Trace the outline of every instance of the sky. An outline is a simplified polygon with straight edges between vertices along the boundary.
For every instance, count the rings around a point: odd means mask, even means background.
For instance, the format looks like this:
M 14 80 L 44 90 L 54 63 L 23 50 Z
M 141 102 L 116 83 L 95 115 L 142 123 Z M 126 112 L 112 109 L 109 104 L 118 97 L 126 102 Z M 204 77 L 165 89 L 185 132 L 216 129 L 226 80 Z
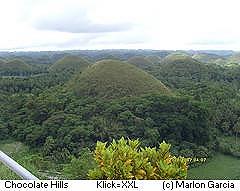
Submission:
M 240 0 L 0 0 L 0 51 L 29 51 L 52 50 L 91 49 L 145 49 L 168 50 L 187 50 L 191 49 L 206 50 L 240 50 L 240 27 L 239 23 L 240 13 Z

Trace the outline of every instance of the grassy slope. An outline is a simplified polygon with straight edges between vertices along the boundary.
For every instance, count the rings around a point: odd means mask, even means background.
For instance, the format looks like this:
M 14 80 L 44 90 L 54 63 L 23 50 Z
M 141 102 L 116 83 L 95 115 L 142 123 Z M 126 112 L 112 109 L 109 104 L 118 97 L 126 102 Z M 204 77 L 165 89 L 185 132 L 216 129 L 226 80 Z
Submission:
M 206 54 L 202 53 L 200 54 L 196 54 L 192 57 L 195 59 L 201 62 L 208 63 L 213 63 L 222 64 L 227 61 L 222 57 L 217 55 L 211 54 Z
M 26 152 L 27 149 L 28 151 L 28 148 L 22 144 L 18 142 L 1 142 L 0 145 L 0 149 L 4 152 L 10 156 L 14 158 L 16 158 L 17 153 Z M 16 175 L 10 170 L 2 164 L 0 162 L 0 180 L 5 179 L 18 179 L 20 178 Z
M 44 174 L 39 172 L 38 169 L 39 171 L 43 165 L 44 167 L 45 163 L 45 162 L 41 160 L 38 160 L 38 156 L 34 153 L 31 152 L 28 147 L 19 142 L 11 141 L 3 141 L 5 142 L 0 142 L 0 149 L 8 155 L 15 160 L 24 167 L 35 175 L 40 178 L 46 178 Z M 22 179 L 16 175 L 5 166 L 4 165 L 0 163 L 0 180 L 12 179 Z
M 7 62 L 0 62 L 0 71 L 18 72 L 19 71 L 26 72 L 30 72 L 32 70 L 31 66 L 27 64 L 20 60 L 14 59 L 16 60 L 12 60 Z
M 228 63 L 238 63 L 239 65 L 240 61 L 240 53 L 236 53 L 234 54 L 228 58 Z
M 210 161 L 203 165 L 192 169 L 190 169 L 188 179 L 240 179 L 240 158 L 234 157 L 230 155 L 227 155 L 218 153 L 218 154 L 213 157 Z M 224 136 L 226 137 L 219 137 L 219 141 L 224 144 L 230 146 L 236 146 L 236 141 L 235 137 L 230 137 Z M 240 137 L 238 137 L 237 140 L 237 148 L 240 142 Z
M 165 57 L 164 58 L 162 61 L 162 63 L 167 64 L 177 64 L 181 63 L 192 64 L 199 64 L 199 62 L 193 58 L 187 55 L 179 54 L 171 54 Z
M 203 165 L 189 170 L 188 179 L 240 179 L 240 159 L 234 157 L 221 154 L 216 154 L 213 159 L 205 164 L 203 164 Z
M 158 80 L 149 74 L 138 68 L 132 65 L 120 61 L 112 60 L 103 60 L 91 66 L 84 70 L 82 74 L 78 75 L 76 79 L 72 80 L 70 86 L 77 95 L 82 96 L 88 96 L 106 98 L 117 98 L 125 96 L 134 96 L 154 92 L 161 92 L 165 94 L 169 94 L 170 90 L 163 84 Z

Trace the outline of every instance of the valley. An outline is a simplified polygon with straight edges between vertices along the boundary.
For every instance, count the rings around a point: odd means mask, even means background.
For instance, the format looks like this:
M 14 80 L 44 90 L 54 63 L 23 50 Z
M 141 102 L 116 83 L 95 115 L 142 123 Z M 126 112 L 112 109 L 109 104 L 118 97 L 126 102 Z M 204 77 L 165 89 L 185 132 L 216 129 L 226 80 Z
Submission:
M 218 180 L 230 180 L 228 179 L 235 180 L 239 180 L 240 168 L 239 169 L 240 162 L 239 158 L 233 157 L 234 156 L 225 155 L 218 153 L 213 157 L 207 163 L 195 168 L 189 170 L 188 179 L 194 179 L 207 180 L 211 179 Z

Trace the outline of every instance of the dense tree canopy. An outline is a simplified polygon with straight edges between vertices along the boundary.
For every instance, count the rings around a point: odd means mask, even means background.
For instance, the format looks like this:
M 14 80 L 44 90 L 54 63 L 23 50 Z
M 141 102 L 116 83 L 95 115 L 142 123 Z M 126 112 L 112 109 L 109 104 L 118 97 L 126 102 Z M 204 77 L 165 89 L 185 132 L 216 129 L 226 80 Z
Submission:
M 156 53 L 147 51 L 142 55 L 138 52 L 112 52 L 107 54 L 103 51 L 98 53 L 85 51 L 83 56 L 90 55 L 86 60 L 78 57 L 65 57 L 70 63 L 75 62 L 70 68 L 63 58 L 66 54 L 55 54 L 51 53 L 36 55 L 32 53 L 27 57 L 21 56 L 21 66 L 30 69 L 25 73 L 18 67 L 19 72 L 9 73 L 4 73 L 0 64 L 0 139 L 14 139 L 22 142 L 38 152 L 42 157 L 55 163 L 65 163 L 62 168 L 66 176 L 70 178 L 88 178 L 83 172 L 69 175 L 73 165 L 84 166 L 88 167 L 87 163 L 97 142 L 111 142 L 120 138 L 139 139 L 144 147 L 156 147 L 164 140 L 172 145 L 171 150 L 174 155 L 188 157 L 210 157 L 213 152 L 218 151 L 240 157 L 238 145 L 240 113 L 240 99 L 239 95 L 240 83 L 240 66 L 236 64 L 232 66 L 216 63 L 204 63 L 191 57 L 191 55 L 170 55 L 165 57 L 169 52 Z M 80 96 L 85 92 L 74 92 L 69 86 L 74 80 L 78 79 L 80 84 L 84 81 L 76 75 L 84 74 L 84 70 L 88 70 L 95 60 L 113 56 L 124 61 L 131 60 L 136 66 L 141 65 L 146 72 L 135 70 L 159 82 L 157 78 L 170 89 L 171 94 L 162 94 L 154 91 L 140 94 L 123 94 L 123 96 L 112 97 L 84 96 Z M 108 81 L 109 87 L 104 87 L 104 79 L 110 79 L 105 75 L 117 74 L 121 76 L 121 72 L 108 70 L 108 74 L 104 73 L 101 79 L 94 78 L 96 84 L 100 82 L 102 86 L 97 86 L 97 91 L 104 92 L 116 93 L 113 87 L 117 86 L 113 80 Z M 137 87 L 129 86 L 135 83 L 125 82 L 129 78 L 125 76 L 123 85 L 134 91 Z M 12 55 L 8 55 L 1 62 L 3 66 Z M 88 81 L 93 80 L 91 69 L 88 76 Z M 122 62 L 124 68 L 130 68 L 126 62 Z M 152 63 L 146 67 L 144 60 Z M 82 55 L 72 51 L 72 55 Z M 234 137 L 234 142 L 230 139 L 225 137 Z M 144 79 L 138 82 L 144 84 Z M 81 151 L 86 148 L 86 152 Z M 79 62 L 75 63 L 76 58 Z M 118 89 L 117 93 L 122 92 Z M 54 64 L 60 58 L 62 59 Z

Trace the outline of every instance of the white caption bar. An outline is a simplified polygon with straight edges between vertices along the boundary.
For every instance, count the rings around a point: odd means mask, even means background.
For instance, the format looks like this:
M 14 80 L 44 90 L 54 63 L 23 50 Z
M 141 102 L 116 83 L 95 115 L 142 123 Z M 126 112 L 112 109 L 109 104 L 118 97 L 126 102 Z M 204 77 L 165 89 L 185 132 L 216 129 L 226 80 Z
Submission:
M 17 181 L 7 180 L 0 180 L 0 191 L 112 191 L 155 191 L 192 191 L 233 191 L 240 190 L 240 180 L 184 180 L 162 181 L 146 180 L 142 181 L 122 180 L 100 180 L 96 181 L 90 180 L 80 180 L 76 181 L 72 180 L 55 180 L 41 181 L 36 180 L 32 181 L 24 180 Z

